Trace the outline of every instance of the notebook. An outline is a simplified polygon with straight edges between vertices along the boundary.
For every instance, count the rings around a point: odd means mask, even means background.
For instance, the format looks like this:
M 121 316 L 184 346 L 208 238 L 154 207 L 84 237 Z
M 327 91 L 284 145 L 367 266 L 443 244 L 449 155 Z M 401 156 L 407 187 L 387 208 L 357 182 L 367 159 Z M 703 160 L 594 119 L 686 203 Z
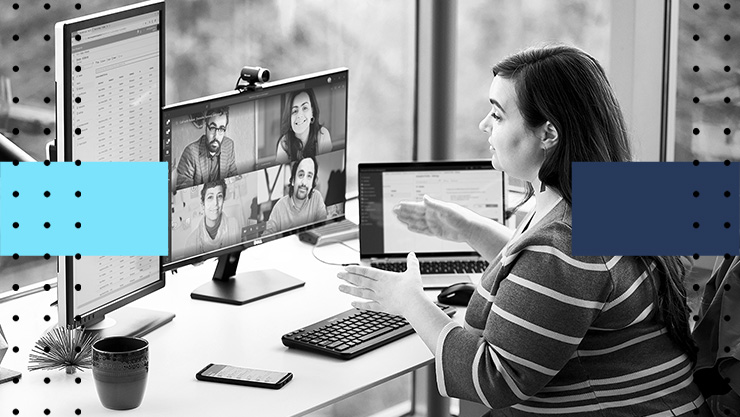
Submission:
M 412 251 L 416 253 L 422 267 L 422 281 L 425 289 L 443 288 L 458 282 L 478 282 L 487 262 L 467 244 L 449 241 L 409 231 L 406 226 L 398 220 L 392 210 L 400 201 L 421 201 L 425 194 L 440 200 L 457 203 L 479 214 L 503 223 L 505 218 L 506 179 L 503 173 L 492 168 L 490 160 L 460 161 L 362 163 L 358 165 L 359 217 L 360 256 L 362 265 L 391 270 L 405 270 L 406 255 Z

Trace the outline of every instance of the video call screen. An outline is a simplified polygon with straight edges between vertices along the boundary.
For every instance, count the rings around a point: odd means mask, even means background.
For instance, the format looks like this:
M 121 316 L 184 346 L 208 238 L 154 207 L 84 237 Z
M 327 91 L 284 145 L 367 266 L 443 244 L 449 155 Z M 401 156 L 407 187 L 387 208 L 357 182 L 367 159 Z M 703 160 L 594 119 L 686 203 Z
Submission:
M 170 255 L 165 264 L 179 263 L 243 243 L 259 243 L 265 239 L 290 234 L 344 214 L 345 190 L 345 160 L 347 101 L 347 70 L 265 86 L 263 90 L 216 96 L 168 106 L 163 111 L 163 154 L 170 167 L 171 212 Z

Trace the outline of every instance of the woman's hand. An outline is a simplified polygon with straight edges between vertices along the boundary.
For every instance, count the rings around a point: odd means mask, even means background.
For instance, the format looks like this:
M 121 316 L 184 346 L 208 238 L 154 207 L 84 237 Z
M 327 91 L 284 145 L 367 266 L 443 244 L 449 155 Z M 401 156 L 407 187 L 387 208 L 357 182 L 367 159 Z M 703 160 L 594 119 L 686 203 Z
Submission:
M 407 256 L 407 270 L 402 273 L 395 273 L 367 267 L 357 266 L 348 266 L 336 276 L 352 285 L 339 285 L 339 291 L 368 300 L 368 302 L 362 302 L 356 301 L 352 302 L 353 307 L 369 310 L 380 311 L 398 315 L 405 315 L 406 309 L 414 305 L 414 301 L 424 296 L 418 260 L 413 252 Z
M 437 200 L 425 195 L 422 202 L 401 202 L 392 209 L 401 222 L 407 225 L 409 230 L 420 233 L 458 242 L 469 242 L 471 232 L 476 214 L 462 206 Z

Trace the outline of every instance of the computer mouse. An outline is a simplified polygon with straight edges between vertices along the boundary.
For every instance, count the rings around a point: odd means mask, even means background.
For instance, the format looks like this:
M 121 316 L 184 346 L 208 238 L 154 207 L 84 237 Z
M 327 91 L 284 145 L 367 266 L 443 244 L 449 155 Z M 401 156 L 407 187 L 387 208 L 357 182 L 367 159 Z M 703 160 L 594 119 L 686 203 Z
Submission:
M 470 299 L 476 288 L 475 284 L 468 282 L 462 282 L 460 283 L 452 284 L 441 291 L 437 298 L 440 303 L 459 306 L 467 306 Z

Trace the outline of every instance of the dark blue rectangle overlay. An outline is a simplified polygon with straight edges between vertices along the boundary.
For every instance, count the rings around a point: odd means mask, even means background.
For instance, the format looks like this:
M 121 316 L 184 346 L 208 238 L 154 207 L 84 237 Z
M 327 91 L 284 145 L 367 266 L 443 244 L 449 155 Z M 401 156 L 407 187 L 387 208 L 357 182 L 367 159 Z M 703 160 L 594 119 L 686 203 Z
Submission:
M 573 233 L 572 248 L 574 256 L 633 256 L 698 255 L 705 256 L 738 255 L 740 251 L 740 163 L 702 162 L 697 165 L 691 162 L 579 163 L 572 163 L 572 217 Z

